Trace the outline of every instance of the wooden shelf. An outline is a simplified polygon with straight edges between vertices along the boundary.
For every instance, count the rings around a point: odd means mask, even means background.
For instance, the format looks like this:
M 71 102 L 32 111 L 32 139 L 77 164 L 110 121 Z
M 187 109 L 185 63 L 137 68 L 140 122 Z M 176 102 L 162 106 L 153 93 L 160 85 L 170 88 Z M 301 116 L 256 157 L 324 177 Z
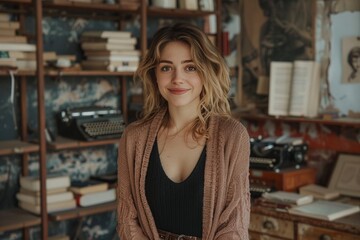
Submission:
M 292 117 L 277 117 L 261 114 L 253 114 L 239 113 L 233 112 L 233 116 L 238 119 L 251 120 L 257 120 L 264 121 L 268 120 L 277 121 L 291 122 L 304 123 L 311 123 L 327 125 L 346 126 L 356 127 L 360 127 L 360 120 L 358 119 L 341 118 L 332 120 L 327 120 L 314 118 Z
M 35 152 L 39 151 L 39 146 L 36 144 L 25 142 L 18 140 L 11 140 L 9 141 L 0 141 L 0 155 L 19 154 L 26 153 Z
M 62 71 L 52 70 L 48 70 L 44 72 L 46 76 L 132 76 L 135 74 L 132 72 L 118 72 L 100 71 L 83 70 L 79 71 L 66 71 L 68 70 Z
M 149 7 L 147 11 L 148 11 L 148 16 L 165 17 L 200 17 L 207 16 L 211 14 L 216 14 L 215 12 L 207 11 L 192 10 L 180 9 L 170 9 L 155 7 Z
M 60 221 L 82 217 L 94 214 L 96 214 L 115 210 L 117 205 L 115 200 L 113 202 L 87 207 L 80 207 L 70 210 L 63 211 L 51 213 L 49 215 L 49 219 L 53 221 Z
M 113 139 L 106 139 L 95 141 L 80 141 L 66 138 L 58 136 L 54 142 L 48 143 L 48 149 L 53 150 L 59 150 L 72 149 L 97 146 L 105 145 L 118 144 L 120 140 L 119 138 Z
M 116 3 L 114 4 L 90 3 L 72 2 L 44 2 L 42 6 L 46 9 L 57 9 L 71 11 L 87 11 L 91 10 L 96 11 L 104 11 L 116 13 L 137 14 L 139 10 L 139 8 L 135 9 L 130 7 L 123 7 Z
M 44 75 L 47 76 L 133 76 L 135 72 L 119 72 L 99 71 L 93 71 L 89 70 L 79 71 L 72 71 L 64 70 L 66 71 L 49 70 L 45 70 Z M 29 70 L 27 71 L 14 71 L 14 75 L 17 76 L 35 76 L 37 71 L 33 70 Z M 9 72 L 2 70 L 0 70 L 0 76 L 9 76 Z
M 32 70 L 26 71 L 21 71 L 13 70 L 15 76 L 35 76 L 36 74 L 36 72 Z M 4 70 L 0 70 L 0 76 L 9 76 L 9 72 Z
M 2 210 L 0 212 L 0 232 L 18 229 L 26 227 L 30 227 L 38 225 L 42 222 L 41 221 L 40 217 L 38 217 L 21 209 L 17 208 L 12 208 L 14 209 Z
M 32 1 L 30 0 L 2 0 L 1 3 L 5 3 L 18 4 L 31 4 Z

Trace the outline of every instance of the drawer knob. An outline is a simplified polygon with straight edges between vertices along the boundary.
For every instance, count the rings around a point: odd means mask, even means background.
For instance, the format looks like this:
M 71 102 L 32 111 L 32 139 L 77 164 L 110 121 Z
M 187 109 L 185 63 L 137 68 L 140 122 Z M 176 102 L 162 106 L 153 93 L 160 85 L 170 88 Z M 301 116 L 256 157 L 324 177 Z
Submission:
M 263 222 L 263 228 L 269 230 L 274 230 L 275 228 L 274 223 L 268 220 L 267 220 Z
M 319 240 L 332 240 L 332 237 L 326 234 L 322 234 L 319 238 Z

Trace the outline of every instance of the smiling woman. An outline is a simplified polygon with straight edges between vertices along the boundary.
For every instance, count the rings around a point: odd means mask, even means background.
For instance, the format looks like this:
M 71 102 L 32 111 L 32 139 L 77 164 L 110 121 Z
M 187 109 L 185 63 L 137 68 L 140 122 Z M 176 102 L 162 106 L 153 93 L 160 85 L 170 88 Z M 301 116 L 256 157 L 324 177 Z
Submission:
M 120 239 L 248 239 L 248 229 L 250 210 L 250 202 L 248 172 L 249 168 L 249 138 L 246 130 L 241 123 L 231 118 L 229 103 L 227 98 L 230 85 L 228 69 L 224 60 L 216 48 L 202 31 L 193 25 L 179 23 L 160 29 L 155 35 L 148 52 L 142 61 L 134 77 L 143 82 L 145 99 L 143 115 L 140 120 L 129 125 L 120 141 L 118 169 L 118 229 Z

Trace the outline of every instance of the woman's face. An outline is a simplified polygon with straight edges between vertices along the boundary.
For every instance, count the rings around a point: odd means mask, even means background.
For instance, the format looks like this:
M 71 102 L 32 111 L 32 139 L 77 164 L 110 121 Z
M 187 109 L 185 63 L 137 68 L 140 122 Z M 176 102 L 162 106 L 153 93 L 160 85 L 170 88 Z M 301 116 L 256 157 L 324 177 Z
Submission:
M 156 69 L 156 76 L 158 88 L 162 96 L 168 103 L 169 107 L 182 108 L 183 107 L 196 109 L 200 102 L 200 94 L 203 88 L 203 84 L 190 53 L 190 46 L 185 43 L 178 41 L 167 43 L 160 53 L 160 59 Z
M 356 56 L 353 56 L 352 59 L 352 65 L 356 71 L 360 71 L 360 55 Z

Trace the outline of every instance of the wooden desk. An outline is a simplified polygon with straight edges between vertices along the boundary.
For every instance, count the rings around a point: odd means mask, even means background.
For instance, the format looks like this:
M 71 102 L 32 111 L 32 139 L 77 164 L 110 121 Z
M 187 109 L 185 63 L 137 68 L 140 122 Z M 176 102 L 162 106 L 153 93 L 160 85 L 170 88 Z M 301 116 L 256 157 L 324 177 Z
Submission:
M 306 240 L 360 240 L 360 213 L 358 213 L 332 221 L 328 221 L 293 215 L 283 212 L 276 211 L 272 209 L 259 206 L 252 206 L 251 213 L 250 227 L 249 230 L 251 240 L 268 240 L 283 239 Z

